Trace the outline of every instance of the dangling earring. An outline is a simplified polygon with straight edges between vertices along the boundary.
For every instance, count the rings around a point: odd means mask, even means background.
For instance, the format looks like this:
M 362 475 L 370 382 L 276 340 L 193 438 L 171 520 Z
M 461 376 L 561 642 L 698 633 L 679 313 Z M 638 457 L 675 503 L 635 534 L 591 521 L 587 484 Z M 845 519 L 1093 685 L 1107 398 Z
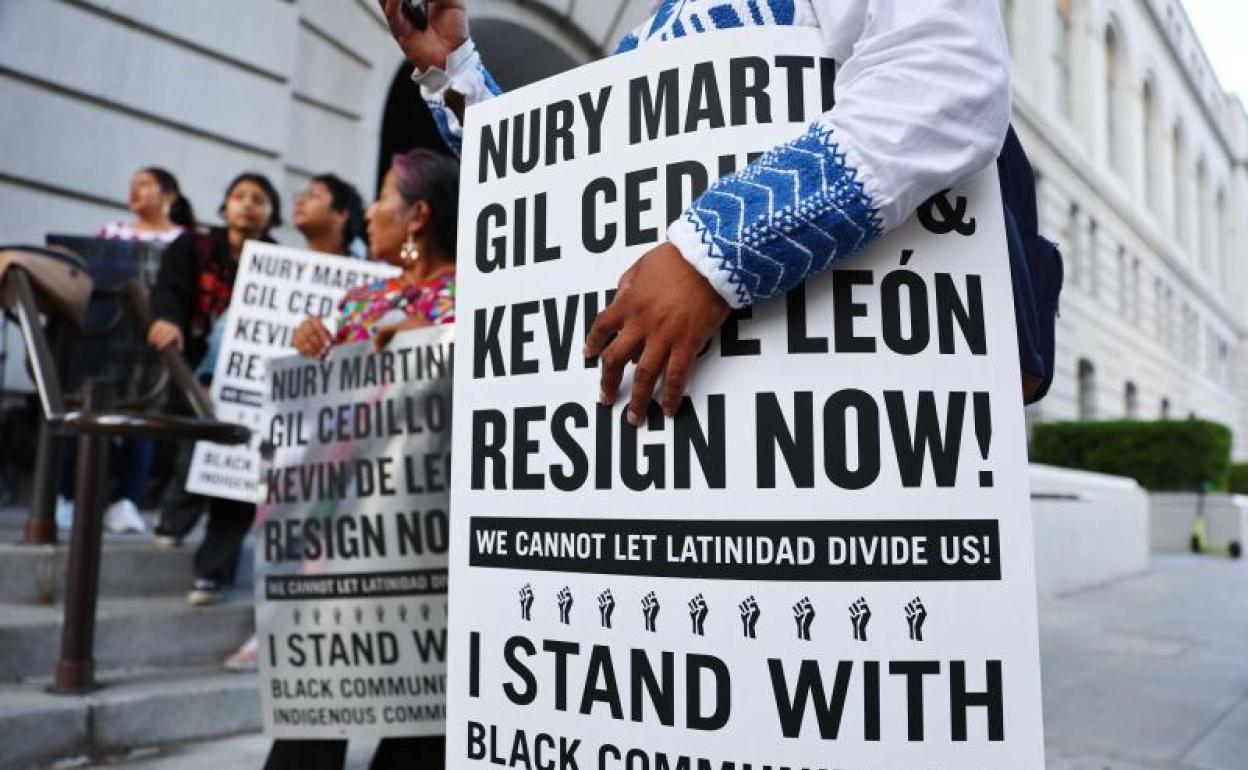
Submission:
M 400 261 L 405 268 L 409 268 L 413 266 L 421 256 L 415 241 L 413 234 L 409 232 L 405 241 L 402 245 L 400 251 Z

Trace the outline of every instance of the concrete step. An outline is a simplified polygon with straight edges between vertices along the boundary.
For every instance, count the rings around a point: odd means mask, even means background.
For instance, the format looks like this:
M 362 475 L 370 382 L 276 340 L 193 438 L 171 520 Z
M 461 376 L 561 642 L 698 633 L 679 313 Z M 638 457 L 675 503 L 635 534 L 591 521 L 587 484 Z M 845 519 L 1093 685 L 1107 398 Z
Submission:
M 217 665 L 252 633 L 254 618 L 249 589 L 232 592 L 225 603 L 214 607 L 194 608 L 187 605 L 182 596 L 170 597 L 103 599 L 99 602 L 95 638 L 96 670 L 129 669 L 143 667 Z M 63 607 L 55 605 L 0 604 L 0 684 L 51 676 L 60 650 Z
M 100 573 L 100 597 L 115 597 L 171 596 L 185 594 L 192 582 L 192 550 L 187 547 L 165 550 L 155 548 L 147 537 L 137 541 L 106 541 L 102 554 Z M 0 603 L 36 603 L 49 604 L 63 599 L 68 545 L 35 546 L 12 543 L 0 543 Z
M 204 535 L 204 518 L 177 549 L 159 549 L 154 546 L 151 534 L 104 534 L 100 572 L 99 597 L 104 598 L 182 596 L 189 590 L 193 577 L 193 553 Z M 50 604 L 64 599 L 69 532 L 61 531 L 61 542 L 54 546 L 33 546 L 19 543 L 27 511 L 9 508 L 0 510 L 0 604 Z M 249 536 L 243 544 L 235 586 L 249 595 L 253 571 L 253 538 Z M 154 524 L 155 516 L 149 512 L 145 514 L 149 528 Z
M 261 725 L 256 675 L 227 673 L 215 668 L 149 670 L 106 674 L 99 677 L 104 687 L 86 696 L 58 696 L 45 693 L 46 681 L 15 685 L 0 685 L 0 770 L 19 770 L 73 757 L 96 757 L 123 752 L 136 747 L 220 737 L 259 730 Z

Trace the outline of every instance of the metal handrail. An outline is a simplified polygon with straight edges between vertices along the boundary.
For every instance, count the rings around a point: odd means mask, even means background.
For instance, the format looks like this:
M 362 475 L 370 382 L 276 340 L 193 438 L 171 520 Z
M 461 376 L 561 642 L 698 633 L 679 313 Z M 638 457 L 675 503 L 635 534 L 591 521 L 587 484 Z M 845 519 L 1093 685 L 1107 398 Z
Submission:
M 250 440 L 251 430 L 240 425 L 201 418 L 190 418 L 117 411 L 98 413 L 87 411 L 68 411 L 49 420 L 49 424 L 58 432 L 85 435 L 100 435 L 194 441 L 208 441 L 221 444 L 243 444 Z
M 50 347 L 39 318 L 34 287 L 24 268 L 13 265 L 6 278 L 15 281 L 17 313 L 30 360 L 33 377 L 49 431 L 80 436 L 75 497 L 75 513 L 69 552 L 61 655 L 56 668 L 52 693 L 79 694 L 95 689 L 93 648 L 102 539 L 102 490 L 106 488 L 107 440 L 111 435 L 182 440 L 204 440 L 224 444 L 242 444 L 250 440 L 250 430 L 242 425 L 220 422 L 212 418 L 212 408 L 180 353 L 169 345 L 159 353 L 171 381 L 191 405 L 194 417 L 155 415 L 113 409 L 108 391 L 89 378 L 84 386 L 81 409 L 68 410 Z M 149 329 L 154 317 L 140 287 L 132 282 L 121 287 L 144 330 Z

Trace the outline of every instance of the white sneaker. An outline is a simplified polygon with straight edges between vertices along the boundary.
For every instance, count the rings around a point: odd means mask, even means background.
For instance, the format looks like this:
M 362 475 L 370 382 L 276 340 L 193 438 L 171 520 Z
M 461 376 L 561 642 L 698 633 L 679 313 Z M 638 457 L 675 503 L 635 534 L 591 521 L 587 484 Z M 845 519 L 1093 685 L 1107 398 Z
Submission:
M 254 634 L 226 660 L 223 665 L 225 669 L 238 672 L 258 671 L 258 639 Z
M 104 512 L 104 526 L 110 533 L 145 533 L 147 529 L 146 523 L 135 504 L 131 501 L 123 498 L 111 504 Z
M 68 530 L 72 528 L 74 513 L 74 502 L 62 496 L 58 495 L 56 500 L 55 513 L 55 517 L 58 528 L 62 530 Z
M 192 606 L 207 606 L 219 603 L 222 597 L 220 587 L 215 581 L 199 578 L 195 578 L 192 589 L 187 596 L 187 602 Z

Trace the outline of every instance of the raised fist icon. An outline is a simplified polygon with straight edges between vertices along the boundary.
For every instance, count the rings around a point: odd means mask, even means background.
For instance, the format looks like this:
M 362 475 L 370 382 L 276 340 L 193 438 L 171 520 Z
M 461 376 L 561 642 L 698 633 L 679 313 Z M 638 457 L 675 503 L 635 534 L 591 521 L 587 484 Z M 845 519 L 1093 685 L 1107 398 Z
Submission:
M 531 611 L 534 601 L 534 595 L 530 585 L 526 584 L 519 592 L 519 597 L 522 621 L 531 621 Z
M 761 613 L 760 609 L 756 601 L 755 597 L 751 595 L 738 605 L 743 626 L 743 633 L 746 638 L 756 638 L 756 625 Z
M 810 629 L 815 615 L 815 611 L 811 602 L 808 597 L 804 597 L 793 606 L 793 611 L 799 640 L 811 641 Z
M 560 622 L 566 624 L 570 624 L 570 613 L 573 603 L 573 597 L 568 586 L 566 586 L 557 593 L 557 598 Z
M 853 632 L 853 639 L 860 641 L 867 641 L 866 627 L 870 620 L 871 616 L 871 611 L 864 597 L 860 597 L 857 601 L 850 605 L 849 610 Z
M 905 614 L 908 622 L 910 639 L 914 641 L 923 641 L 922 632 L 922 628 L 927 616 L 927 612 L 924 605 L 919 597 L 915 597 L 913 600 L 905 605 Z
M 709 613 L 709 609 L 703 595 L 700 593 L 688 602 L 689 611 L 691 619 L 691 629 L 694 634 L 700 636 L 704 636 L 704 623 L 706 618 Z
M 641 601 L 646 631 L 657 632 L 657 617 L 660 607 L 657 597 L 654 591 L 650 591 Z
M 615 605 L 615 601 L 609 588 L 598 595 L 597 599 L 600 612 L 600 621 L 603 628 L 611 629 L 611 618 Z

